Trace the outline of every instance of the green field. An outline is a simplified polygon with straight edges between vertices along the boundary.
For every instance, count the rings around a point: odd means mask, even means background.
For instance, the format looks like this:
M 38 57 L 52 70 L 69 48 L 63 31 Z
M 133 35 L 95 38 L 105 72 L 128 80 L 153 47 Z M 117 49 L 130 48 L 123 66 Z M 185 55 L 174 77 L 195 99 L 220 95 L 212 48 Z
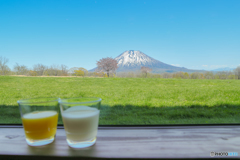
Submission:
M 81 97 L 99 97 L 103 99 L 100 114 L 100 125 L 137 125 L 176 124 L 205 124 L 228 123 L 240 123 L 240 80 L 231 80 L 177 79 L 131 78 L 97 78 L 57 77 L 26 77 L 0 76 L 0 123 L 21 123 L 20 115 L 17 103 L 17 100 L 30 98 L 47 97 L 58 97 L 62 98 Z

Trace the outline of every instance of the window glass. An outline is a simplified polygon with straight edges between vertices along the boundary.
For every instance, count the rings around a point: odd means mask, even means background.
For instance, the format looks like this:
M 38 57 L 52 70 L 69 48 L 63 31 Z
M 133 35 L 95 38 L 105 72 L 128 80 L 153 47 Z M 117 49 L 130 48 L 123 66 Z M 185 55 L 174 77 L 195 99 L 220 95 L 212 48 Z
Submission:
M 75 97 L 102 97 L 100 112 L 100 125 L 158 125 L 181 124 L 231 124 L 240 122 L 240 80 L 240 49 L 239 44 L 240 38 L 240 1 L 236 0 L 229 1 L 223 0 L 181 0 L 160 1 L 156 0 L 97 0 L 81 1 L 77 0 L 69 1 L 8 1 L 2 0 L 0 7 L 0 107 L 0 124 L 22 124 L 17 101 L 22 99 L 48 97 L 70 98 Z M 59 124 L 63 124 L 60 118 Z

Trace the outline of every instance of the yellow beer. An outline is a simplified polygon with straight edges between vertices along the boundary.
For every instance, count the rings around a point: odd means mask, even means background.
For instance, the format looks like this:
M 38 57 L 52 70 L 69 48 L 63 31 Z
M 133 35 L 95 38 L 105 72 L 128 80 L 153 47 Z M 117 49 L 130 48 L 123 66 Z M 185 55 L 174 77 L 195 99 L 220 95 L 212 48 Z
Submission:
M 57 125 L 58 117 L 58 113 L 55 111 L 37 111 L 33 112 L 23 115 L 22 120 L 26 137 L 28 139 L 34 140 L 45 139 L 52 137 L 56 134 Z

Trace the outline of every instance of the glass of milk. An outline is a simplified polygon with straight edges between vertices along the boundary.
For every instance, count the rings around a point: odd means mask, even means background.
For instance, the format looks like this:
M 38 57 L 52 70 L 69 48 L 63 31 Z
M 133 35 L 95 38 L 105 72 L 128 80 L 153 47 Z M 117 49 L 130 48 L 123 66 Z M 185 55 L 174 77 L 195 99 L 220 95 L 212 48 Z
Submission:
M 69 146 L 73 148 L 83 148 L 91 146 L 95 144 L 96 140 L 97 133 L 98 127 L 99 115 L 100 111 L 99 111 L 102 98 L 86 98 L 82 97 L 82 98 L 59 99 L 60 108 L 65 131 L 66 133 L 66 139 Z
M 19 106 L 22 122 L 24 129 L 27 144 L 31 146 L 40 146 L 48 144 L 53 142 L 54 141 L 57 129 L 58 117 L 59 111 L 58 98 L 35 98 L 31 99 L 26 99 L 17 101 Z

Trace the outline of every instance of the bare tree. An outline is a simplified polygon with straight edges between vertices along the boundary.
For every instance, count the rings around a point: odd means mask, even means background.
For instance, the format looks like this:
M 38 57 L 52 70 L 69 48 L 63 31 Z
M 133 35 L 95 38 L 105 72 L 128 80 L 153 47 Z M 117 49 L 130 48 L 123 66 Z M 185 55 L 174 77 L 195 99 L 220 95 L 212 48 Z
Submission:
M 61 71 L 63 76 L 67 76 L 68 74 L 68 70 L 67 69 L 68 67 L 67 66 L 62 64 L 61 67 Z
M 214 79 L 214 75 L 213 72 L 209 71 L 207 71 L 204 73 L 204 77 L 207 79 Z
M 37 72 L 38 77 L 39 76 L 42 76 L 43 75 L 45 70 L 47 70 L 47 66 L 46 66 L 42 64 L 37 64 L 33 66 L 33 71 Z
M 148 67 L 143 66 L 141 67 L 141 71 L 145 76 L 146 78 L 149 71 L 150 73 L 152 70 L 152 69 Z
M 235 79 L 235 76 L 233 72 L 231 71 L 226 71 L 227 80 L 228 79 Z
M 8 63 L 8 59 L 4 57 L 0 57 L 0 73 L 1 75 L 5 75 L 9 73 L 10 72 L 10 68 L 6 65 Z
M 53 65 L 44 70 L 44 75 L 51 76 L 60 76 L 61 75 L 61 71 L 59 66 L 57 65 Z
M 236 79 L 240 79 L 240 66 L 238 66 L 234 71 Z
M 97 62 L 98 69 L 99 71 L 103 71 L 107 72 L 107 76 L 109 77 L 109 73 L 111 72 L 115 72 L 113 71 L 117 70 L 118 66 L 117 65 L 117 60 L 113 59 L 114 58 L 106 57 L 108 58 L 103 58 L 98 61 Z
M 194 72 L 190 74 L 190 79 L 201 79 L 201 74 L 197 72 Z
M 220 71 L 216 73 L 219 77 L 219 79 L 227 79 L 227 71 Z
M 17 75 L 26 75 L 28 72 L 28 68 L 24 65 L 19 65 L 17 62 L 14 67 L 14 71 L 15 71 Z
M 164 78 L 172 78 L 172 74 L 167 72 L 165 72 L 161 74 L 161 77 Z

